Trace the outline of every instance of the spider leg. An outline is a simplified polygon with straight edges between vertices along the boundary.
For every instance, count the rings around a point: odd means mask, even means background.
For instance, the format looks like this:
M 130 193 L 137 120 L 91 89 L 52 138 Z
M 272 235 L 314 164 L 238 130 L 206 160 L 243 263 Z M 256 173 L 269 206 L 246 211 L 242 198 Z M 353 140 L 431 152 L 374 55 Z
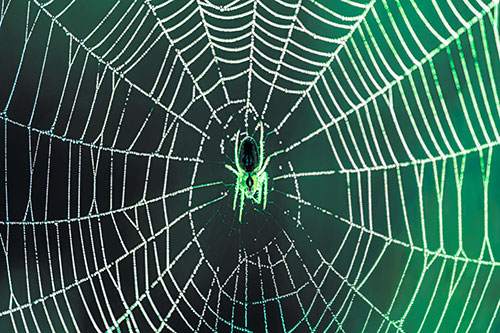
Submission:
M 258 190 L 257 191 L 257 199 L 253 201 L 257 202 L 256 203 L 256 204 L 260 204 L 262 199 L 262 186 L 259 186 Z
M 240 187 L 238 180 L 235 188 L 235 192 L 233 204 L 233 211 L 235 211 L 236 205 L 237 200 L 240 188 Z
M 265 168 L 266 169 L 271 157 L 274 155 L 272 154 L 268 156 L 261 167 L 260 168 L 258 174 L 258 176 L 260 176 L 265 172 Z
M 241 193 L 240 205 L 239 216 L 239 221 L 241 224 L 241 220 L 242 212 L 244 204 L 244 199 L 245 197 L 244 193 Z
M 239 174 L 239 172 L 235 170 L 232 166 L 226 164 L 225 167 L 236 175 L 238 176 Z
M 260 143 L 259 141 L 260 153 L 259 164 L 258 169 L 260 170 L 263 164 L 264 156 L 264 137 L 263 139 L 264 131 L 264 127 L 262 122 L 260 122 Z
M 238 148 L 239 150 L 239 141 L 240 131 L 239 128 L 236 134 L 235 147 L 234 145 L 235 161 L 236 169 L 238 170 L 242 170 L 241 169 L 239 161 Z
M 266 208 L 267 201 L 268 185 L 268 178 L 267 173 L 264 172 L 263 175 L 264 179 L 263 180 L 263 190 L 264 194 L 263 209 L 264 211 Z

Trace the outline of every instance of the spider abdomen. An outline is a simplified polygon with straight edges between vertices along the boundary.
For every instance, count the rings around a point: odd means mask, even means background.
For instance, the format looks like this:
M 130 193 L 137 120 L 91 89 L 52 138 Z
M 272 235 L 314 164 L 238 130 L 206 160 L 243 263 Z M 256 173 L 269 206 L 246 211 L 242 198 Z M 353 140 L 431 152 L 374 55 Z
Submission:
M 240 148 L 239 157 L 240 163 L 242 167 L 246 172 L 250 173 L 255 169 L 258 164 L 258 157 L 257 146 L 255 140 L 250 137 L 246 137 L 242 142 Z

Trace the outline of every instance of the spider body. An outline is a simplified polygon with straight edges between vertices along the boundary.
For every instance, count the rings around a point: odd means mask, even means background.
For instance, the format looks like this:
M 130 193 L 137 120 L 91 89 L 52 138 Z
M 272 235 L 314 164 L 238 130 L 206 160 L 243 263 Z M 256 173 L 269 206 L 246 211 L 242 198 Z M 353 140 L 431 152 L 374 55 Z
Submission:
M 249 173 L 253 171 L 257 167 L 258 159 L 257 145 L 255 141 L 252 137 L 246 137 L 241 143 L 239 151 L 239 155 L 240 163 L 245 171 Z
M 245 198 L 253 200 L 257 204 L 262 204 L 265 210 L 267 202 L 268 176 L 265 170 L 269 161 L 269 157 L 264 161 L 264 151 L 263 126 L 261 122 L 260 127 L 260 139 L 258 145 L 254 138 L 248 136 L 243 139 L 240 144 L 238 143 L 240 131 L 237 132 L 235 146 L 235 168 L 227 164 L 224 166 L 236 175 L 235 194 L 233 204 L 233 210 L 236 210 L 236 205 L 238 197 L 240 197 L 239 218 L 240 224 Z

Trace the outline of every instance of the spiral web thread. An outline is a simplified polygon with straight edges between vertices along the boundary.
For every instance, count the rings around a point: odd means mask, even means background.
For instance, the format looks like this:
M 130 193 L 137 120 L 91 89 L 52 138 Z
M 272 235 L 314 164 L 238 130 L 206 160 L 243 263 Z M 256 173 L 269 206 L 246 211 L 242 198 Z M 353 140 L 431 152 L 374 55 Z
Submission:
M 2 295 L 0 321 L 15 331 L 138 331 L 149 330 L 246 331 L 277 328 L 286 331 L 494 331 L 500 329 L 499 212 L 495 197 L 499 112 L 500 47 L 497 1 L 406 0 L 340 1 L 202 1 L 131 1 L 96 6 L 94 20 L 74 22 L 83 1 L 18 2 L 2 0 L 0 24 L 2 43 L 14 57 L 0 66 L 7 82 L 2 88 L 3 212 L 0 230 Z M 281 214 L 296 231 L 292 233 L 286 228 L 257 254 L 241 248 L 231 273 L 223 276 L 207 256 L 200 241 L 209 226 L 196 222 L 202 211 L 232 200 L 232 189 L 218 178 L 200 182 L 198 170 L 208 163 L 205 152 L 211 144 L 231 152 L 230 133 L 214 144 L 216 132 L 228 129 L 240 114 L 247 131 L 259 120 L 285 144 L 280 150 L 266 146 L 266 153 L 287 162 L 270 175 L 275 186 L 269 197 L 279 197 L 295 209 Z M 312 180 L 327 181 L 333 177 L 341 182 L 345 203 L 343 214 L 302 186 Z M 331 168 L 294 168 L 293 151 L 314 148 L 318 138 L 327 143 Z M 331 228 L 340 228 L 340 241 L 320 247 L 308 230 L 315 221 L 307 214 L 316 214 L 327 220 Z M 292 140 L 281 135 L 299 114 L 305 114 L 315 126 Z M 189 177 L 181 187 L 171 187 L 169 175 L 177 168 L 190 169 Z M 179 153 L 185 136 L 197 138 L 192 154 Z M 285 95 L 291 106 L 279 115 L 272 101 Z M 303 255 L 296 233 L 308 239 L 309 255 Z M 212 190 L 210 199 L 196 200 L 196 192 Z M 4 44 L 8 35 L 18 39 L 11 46 Z M 142 194 L 127 197 L 132 186 Z M 174 246 L 178 234 L 189 238 Z M 400 261 L 392 266 L 383 263 L 389 258 Z M 261 314 L 261 323 L 255 325 L 256 314 L 250 308 Z M 235 111 L 226 117 L 223 110 L 233 107 Z M 145 76 L 143 66 L 156 68 Z M 288 181 L 293 192 L 279 186 Z M 379 278 L 383 271 L 393 279 Z M 385 295 L 373 294 L 378 287 Z

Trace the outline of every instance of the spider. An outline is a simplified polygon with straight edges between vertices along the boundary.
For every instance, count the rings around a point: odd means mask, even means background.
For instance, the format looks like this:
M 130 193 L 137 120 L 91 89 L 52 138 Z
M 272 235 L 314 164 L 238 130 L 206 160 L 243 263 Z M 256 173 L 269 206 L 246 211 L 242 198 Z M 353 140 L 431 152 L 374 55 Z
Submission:
M 264 149 L 263 124 L 260 122 L 260 135 L 259 146 L 253 138 L 254 137 L 246 136 L 239 145 L 239 141 L 240 130 L 236 133 L 235 151 L 235 168 L 227 164 L 224 166 L 236 175 L 235 193 L 233 205 L 233 210 L 236 210 L 237 197 L 240 196 L 239 221 L 241 223 L 242 212 L 245 198 L 252 199 L 257 205 L 262 202 L 263 210 L 266 209 L 268 186 L 268 175 L 265 170 L 269 162 L 270 155 L 264 161 Z

